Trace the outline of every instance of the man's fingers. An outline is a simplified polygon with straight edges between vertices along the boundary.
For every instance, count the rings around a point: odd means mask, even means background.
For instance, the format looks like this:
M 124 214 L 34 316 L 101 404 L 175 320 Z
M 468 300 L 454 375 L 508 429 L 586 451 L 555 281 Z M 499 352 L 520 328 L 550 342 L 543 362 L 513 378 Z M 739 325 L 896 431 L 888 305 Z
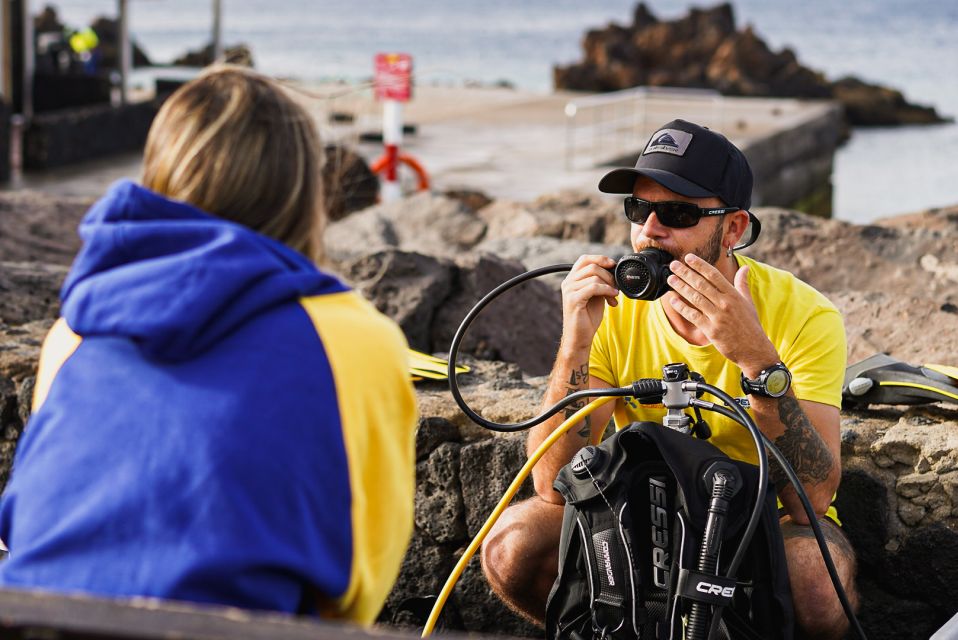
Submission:
M 707 313 L 714 312 L 715 308 L 713 301 L 708 298 L 702 291 L 677 275 L 673 275 L 668 278 L 668 282 L 672 289 L 686 301 L 695 307 Z M 699 278 L 699 283 L 708 286 Z
M 678 261 L 673 261 L 670 265 L 670 269 L 676 278 L 677 278 L 699 292 L 709 300 L 713 302 L 717 301 L 718 297 L 721 292 L 707 279 L 697 271 Z M 684 296 L 688 300 L 688 296 Z
M 692 253 L 685 256 L 685 264 L 678 263 L 684 268 L 691 272 L 696 274 L 706 282 L 720 292 L 728 291 L 729 285 L 727 280 L 718 268 Z
M 589 298 L 600 296 L 615 298 L 619 293 L 617 289 L 607 284 L 592 281 L 582 283 L 574 290 L 583 294 Z
M 610 269 L 614 267 L 616 263 L 612 258 L 603 255 L 587 254 L 579 257 L 575 262 L 571 271 L 577 271 L 590 264 L 594 264 L 604 268 Z
M 672 295 L 669 302 L 676 311 L 684 318 L 691 323 L 696 325 L 700 325 L 704 319 L 704 314 L 700 311 L 689 304 L 677 295 Z
M 580 279 L 592 277 L 596 277 L 600 279 L 611 286 L 615 286 L 615 280 L 612 273 L 598 264 L 593 263 L 583 266 L 577 273 L 577 278 Z

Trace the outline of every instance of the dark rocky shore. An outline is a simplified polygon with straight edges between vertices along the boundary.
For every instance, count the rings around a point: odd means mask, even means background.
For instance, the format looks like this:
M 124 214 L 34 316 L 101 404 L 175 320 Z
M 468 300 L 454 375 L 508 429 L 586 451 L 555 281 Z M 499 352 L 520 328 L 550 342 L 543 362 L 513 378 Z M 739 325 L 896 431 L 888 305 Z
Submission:
M 442 353 L 467 309 L 493 286 L 528 268 L 573 260 L 585 251 L 616 255 L 626 251 L 627 235 L 617 205 L 590 194 L 569 192 L 529 202 L 486 201 L 470 193 L 456 198 L 426 194 L 353 213 L 329 225 L 328 238 L 330 265 L 401 325 L 414 348 Z M 885 407 L 842 414 L 843 482 L 839 500 L 840 514 L 860 558 L 861 620 L 871 639 L 926 638 L 956 612 L 951 585 L 958 579 L 958 407 L 933 405 L 921 408 Z M 956 364 L 958 344 L 958 206 L 858 226 L 779 209 L 755 209 L 763 224 L 762 239 L 747 253 L 774 265 L 789 269 L 827 294 L 845 315 L 851 363 L 881 350 L 907 362 Z M 401 575 L 380 618 L 386 624 L 413 624 L 425 606 L 414 598 L 437 593 L 462 550 L 483 522 L 524 460 L 524 435 L 494 435 L 468 422 L 442 383 L 425 382 L 418 387 L 422 418 L 418 434 L 416 532 Z M 16 442 L 28 417 L 36 362 L 42 338 L 58 314 L 57 292 L 78 242 L 74 228 L 89 202 L 21 193 L 0 195 L 0 407 L 0 483 L 5 483 Z M 461 378 L 465 398 L 483 416 L 500 421 L 524 420 L 536 412 L 560 331 L 558 278 L 529 283 L 476 321 L 463 347 L 474 370 Z M 507 611 L 489 590 L 474 559 L 446 608 L 453 628 L 537 637 L 541 632 Z
M 848 123 L 853 126 L 878 126 L 936 123 L 946 121 L 934 108 L 909 103 L 899 91 L 850 77 L 829 82 L 822 73 L 802 65 L 792 50 L 772 51 L 750 25 L 737 31 L 732 5 L 727 3 L 707 9 L 692 9 L 687 16 L 673 21 L 662 21 L 655 17 L 643 2 L 636 7 L 631 25 L 611 24 L 604 28 L 588 31 L 583 40 L 583 61 L 553 68 L 555 88 L 593 92 L 613 91 L 641 85 L 716 89 L 724 95 L 834 99 L 843 104 Z

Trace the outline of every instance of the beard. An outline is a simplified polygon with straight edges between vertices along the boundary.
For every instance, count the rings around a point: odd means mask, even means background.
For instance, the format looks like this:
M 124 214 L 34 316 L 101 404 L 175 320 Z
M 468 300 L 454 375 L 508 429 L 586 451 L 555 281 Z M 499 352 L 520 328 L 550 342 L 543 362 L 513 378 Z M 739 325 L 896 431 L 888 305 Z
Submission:
M 676 260 L 683 262 L 686 255 L 693 254 L 699 257 L 714 266 L 718 266 L 718 262 L 722 254 L 722 241 L 724 237 L 723 224 L 717 224 L 713 231 L 705 242 L 689 251 L 685 252 L 674 251 L 667 248 L 654 241 L 645 242 L 641 247 L 633 247 L 637 252 L 649 248 L 654 248 L 659 249 L 669 254 Z
M 704 244 L 692 251 L 696 255 L 712 265 L 716 267 L 721 256 L 722 244 L 724 233 L 722 224 L 717 224 L 711 235 Z

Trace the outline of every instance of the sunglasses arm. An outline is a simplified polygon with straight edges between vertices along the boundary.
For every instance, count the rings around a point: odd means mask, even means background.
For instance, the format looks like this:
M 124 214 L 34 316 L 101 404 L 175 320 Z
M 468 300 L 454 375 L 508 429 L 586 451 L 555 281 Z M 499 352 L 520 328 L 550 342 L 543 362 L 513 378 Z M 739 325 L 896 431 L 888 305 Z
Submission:
M 747 211 L 750 221 L 750 225 L 747 229 L 750 233 L 748 239 L 734 247 L 736 251 L 741 250 L 753 244 L 758 238 L 761 232 L 761 223 L 757 217 L 749 211 Z

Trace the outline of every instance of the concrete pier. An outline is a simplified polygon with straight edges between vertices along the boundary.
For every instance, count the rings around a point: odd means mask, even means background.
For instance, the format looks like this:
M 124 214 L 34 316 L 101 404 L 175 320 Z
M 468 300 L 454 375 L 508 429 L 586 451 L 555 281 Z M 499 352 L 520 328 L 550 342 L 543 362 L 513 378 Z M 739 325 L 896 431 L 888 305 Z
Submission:
M 543 194 L 568 189 L 594 191 L 599 178 L 613 164 L 631 165 L 653 130 L 673 118 L 682 117 L 723 132 L 746 152 L 756 174 L 754 204 L 793 206 L 824 198 L 826 207 L 814 206 L 815 212 L 828 213 L 832 164 L 841 124 L 839 107 L 833 102 L 783 99 L 730 98 L 703 91 L 635 90 L 638 94 L 621 98 L 560 91 L 545 95 L 503 88 L 416 87 L 412 101 L 404 106 L 404 122 L 416 131 L 405 135 L 401 150 L 415 157 L 429 173 L 433 190 L 474 189 L 493 197 L 528 200 Z M 351 144 L 371 163 L 382 153 L 382 142 L 367 140 L 382 129 L 381 105 L 372 99 L 371 90 L 343 85 L 310 86 L 293 84 L 293 93 L 315 117 L 324 141 Z M 139 155 L 127 155 L 86 164 L 24 175 L 22 186 L 57 194 L 96 197 L 115 179 L 140 175 Z M 404 180 L 410 190 L 416 184 L 410 173 Z
M 468 188 L 482 191 L 491 196 L 525 200 L 562 189 L 592 190 L 611 164 L 631 165 L 654 130 L 671 119 L 684 118 L 722 132 L 745 152 L 755 172 L 754 205 L 793 206 L 820 200 L 823 192 L 828 194 L 826 206 L 811 207 L 818 213 L 830 214 L 830 177 L 841 128 L 841 111 L 836 102 L 726 97 L 707 91 L 669 90 L 630 90 L 618 99 L 614 94 L 591 95 L 569 92 L 540 95 L 499 88 L 452 89 L 420 88 L 406 110 L 406 122 L 416 125 L 417 134 L 404 138 L 403 150 L 415 156 L 429 171 L 435 189 Z M 349 139 L 350 129 L 377 126 L 367 114 L 376 114 L 376 105 L 356 96 L 320 106 L 316 113 L 328 137 Z M 358 119 L 346 127 L 328 124 L 330 110 L 354 113 Z M 379 153 L 378 144 L 360 144 L 363 154 L 372 159 Z

